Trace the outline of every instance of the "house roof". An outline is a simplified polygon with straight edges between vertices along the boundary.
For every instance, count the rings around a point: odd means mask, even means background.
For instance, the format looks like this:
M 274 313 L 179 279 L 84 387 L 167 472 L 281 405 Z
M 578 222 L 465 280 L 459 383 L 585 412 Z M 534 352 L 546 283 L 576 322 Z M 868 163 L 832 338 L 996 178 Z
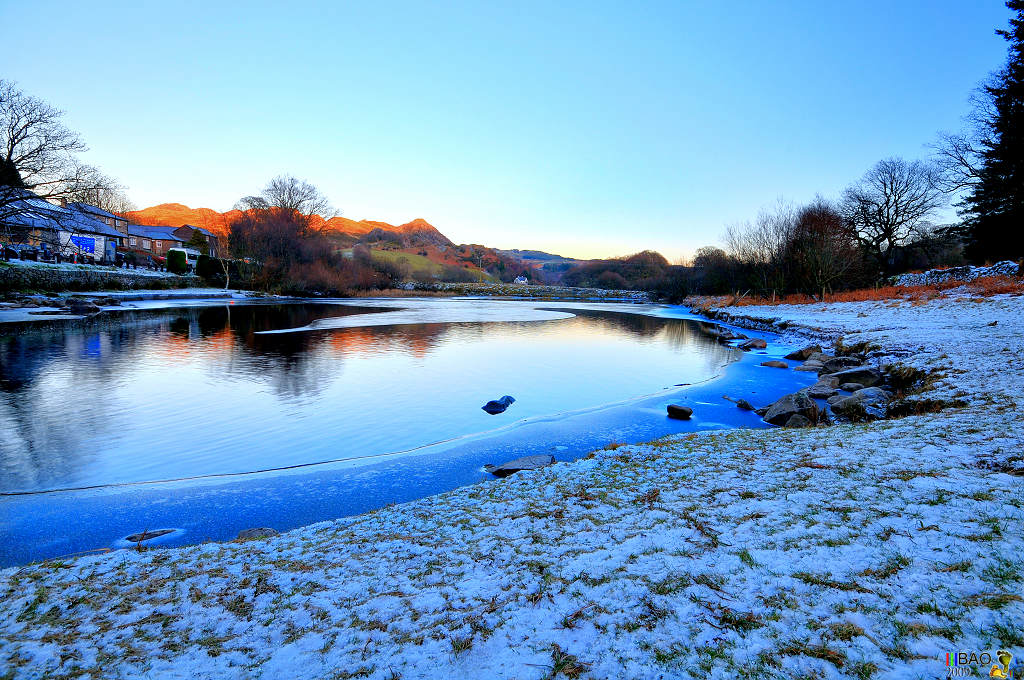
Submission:
M 92 215 L 107 218 L 126 221 L 123 217 L 117 215 L 102 209 L 96 206 L 81 202 L 69 203 L 68 208 L 88 213 Z
M 172 240 L 180 242 L 184 242 L 184 240 L 174 234 L 176 227 L 162 226 L 141 225 L 129 224 L 127 227 L 128 234 L 132 236 L 137 236 L 150 239 L 163 240 Z
M 13 213 L 6 218 L 7 222 L 34 229 L 47 229 L 89 233 L 113 237 L 125 237 L 125 234 L 96 219 L 77 206 L 85 204 L 72 204 L 73 208 L 66 208 L 51 203 L 28 191 L 24 191 L 24 196 L 13 204 Z
M 187 227 L 194 230 L 199 232 L 209 237 L 217 238 L 217 235 L 204 228 L 194 225 L 190 224 L 186 224 L 182 227 Z

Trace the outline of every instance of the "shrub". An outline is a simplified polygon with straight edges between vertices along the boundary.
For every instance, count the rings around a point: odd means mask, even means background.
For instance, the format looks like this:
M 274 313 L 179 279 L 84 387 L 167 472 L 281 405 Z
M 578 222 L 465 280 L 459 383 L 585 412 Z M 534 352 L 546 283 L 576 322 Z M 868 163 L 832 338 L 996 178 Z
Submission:
M 188 265 L 185 252 L 178 250 L 170 250 L 167 254 L 166 262 L 167 270 L 172 273 L 180 275 L 186 273 L 188 269 Z

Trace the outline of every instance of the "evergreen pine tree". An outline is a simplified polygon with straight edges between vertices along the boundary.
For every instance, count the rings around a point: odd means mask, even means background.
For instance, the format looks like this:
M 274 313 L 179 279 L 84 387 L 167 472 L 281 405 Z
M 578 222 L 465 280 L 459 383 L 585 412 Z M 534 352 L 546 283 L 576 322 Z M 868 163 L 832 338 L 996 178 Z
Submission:
M 988 122 L 992 132 L 982 154 L 983 163 L 978 184 L 966 200 L 970 233 L 967 251 L 968 258 L 977 262 L 1009 258 L 1016 259 L 1024 256 L 1024 0 L 1007 0 L 1007 7 L 1016 11 L 1016 16 L 1010 20 L 1010 29 L 995 31 L 1010 43 L 1008 62 L 992 84 L 984 88 L 992 98 L 995 114 Z

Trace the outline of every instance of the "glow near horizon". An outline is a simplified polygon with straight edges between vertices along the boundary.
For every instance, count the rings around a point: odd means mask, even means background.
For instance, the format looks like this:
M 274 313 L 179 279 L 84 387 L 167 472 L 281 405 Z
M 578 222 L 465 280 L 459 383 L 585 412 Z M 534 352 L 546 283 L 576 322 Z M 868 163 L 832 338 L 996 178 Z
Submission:
M 400 224 L 421 216 L 456 242 L 548 251 L 576 257 L 614 256 L 652 248 L 674 260 L 718 239 L 726 225 L 752 219 L 779 197 L 802 202 L 818 193 L 831 198 L 883 156 L 925 157 L 937 130 L 958 130 L 972 88 L 1005 61 L 1005 43 L 992 32 L 1011 16 L 1001 1 L 871 2 L 850 5 L 816 2 L 650 3 L 638 8 L 611 2 L 563 3 L 289 3 L 287 12 L 269 3 L 211 7 L 203 3 L 12 3 L 0 7 L 0 24 L 26 27 L 7 36 L 5 77 L 67 112 L 66 121 L 92 147 L 85 158 L 124 183 L 140 208 L 169 201 L 226 211 L 239 197 L 257 192 L 271 176 L 287 171 L 315 183 L 348 217 Z

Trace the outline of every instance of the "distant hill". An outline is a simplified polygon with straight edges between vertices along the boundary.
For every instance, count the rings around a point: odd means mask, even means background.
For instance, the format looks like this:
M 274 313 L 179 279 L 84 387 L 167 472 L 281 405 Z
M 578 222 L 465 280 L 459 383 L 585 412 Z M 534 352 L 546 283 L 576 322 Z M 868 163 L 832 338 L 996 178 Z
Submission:
M 458 278 L 457 269 L 486 273 L 494 278 L 508 281 L 524 273 L 535 279 L 541 278 L 539 260 L 532 262 L 504 254 L 494 249 L 478 244 L 455 244 L 430 223 L 421 218 L 399 225 L 373 220 L 353 220 L 339 216 L 326 219 L 315 215 L 314 221 L 319 223 L 340 248 L 362 246 L 378 252 L 405 253 L 411 257 L 406 258 L 411 267 L 420 258 L 426 258 L 440 266 L 444 276 Z M 178 226 L 189 224 L 204 228 L 223 237 L 227 236 L 231 220 L 239 216 L 241 211 L 232 210 L 222 213 L 206 208 L 192 208 L 179 203 L 165 203 L 140 210 L 125 213 L 124 217 L 137 224 Z M 389 257 L 387 261 L 400 261 L 400 258 Z M 478 280 L 478 276 L 471 276 L 468 280 Z

